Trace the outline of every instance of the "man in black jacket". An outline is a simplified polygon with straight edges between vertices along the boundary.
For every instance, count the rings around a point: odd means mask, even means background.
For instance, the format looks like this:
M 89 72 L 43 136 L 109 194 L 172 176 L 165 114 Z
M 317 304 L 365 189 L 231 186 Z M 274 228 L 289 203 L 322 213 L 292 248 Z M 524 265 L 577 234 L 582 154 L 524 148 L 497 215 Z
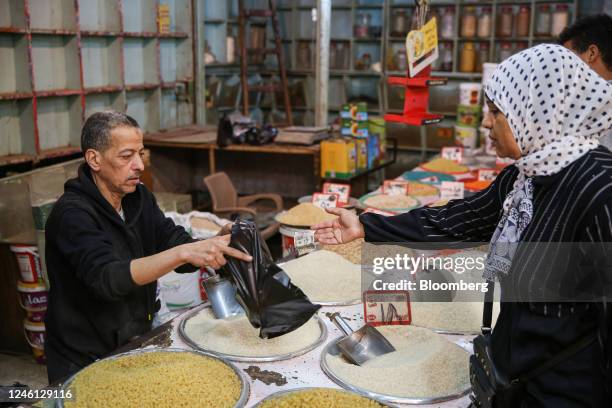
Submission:
M 252 260 L 249 255 L 229 247 L 230 234 L 201 241 L 194 241 L 182 227 L 176 225 L 164 215 L 157 205 L 154 196 L 138 179 L 144 168 L 142 157 L 144 149 L 142 132 L 134 119 L 123 113 L 109 111 L 92 114 L 82 128 L 81 143 L 86 162 L 80 166 L 77 178 L 66 181 L 65 192 L 55 205 L 46 225 L 46 262 L 50 283 L 49 302 L 46 319 L 47 340 L 45 345 L 49 383 L 60 380 L 149 330 L 154 313 L 160 308 L 156 298 L 157 279 L 173 270 L 182 273 L 193 272 L 200 267 L 207 266 L 216 269 L 225 264 L 226 254 L 246 261 Z

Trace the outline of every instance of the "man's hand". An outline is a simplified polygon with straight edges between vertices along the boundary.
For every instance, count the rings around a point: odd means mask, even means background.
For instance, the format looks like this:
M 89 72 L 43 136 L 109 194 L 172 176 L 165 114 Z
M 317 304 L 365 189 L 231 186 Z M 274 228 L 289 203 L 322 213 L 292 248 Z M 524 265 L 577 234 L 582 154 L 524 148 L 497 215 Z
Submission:
M 331 214 L 339 216 L 335 219 L 314 225 L 311 229 L 315 230 L 315 239 L 323 244 L 340 244 L 347 243 L 359 238 L 363 238 L 365 234 L 363 227 L 359 220 L 358 216 L 348 210 L 340 208 L 329 208 L 325 210 Z
M 230 256 L 248 262 L 252 260 L 251 256 L 229 246 L 231 235 L 223 235 L 183 245 L 180 247 L 181 259 L 184 263 L 189 263 L 196 266 L 203 267 L 210 267 L 214 269 L 219 269 L 227 263 L 225 256 Z

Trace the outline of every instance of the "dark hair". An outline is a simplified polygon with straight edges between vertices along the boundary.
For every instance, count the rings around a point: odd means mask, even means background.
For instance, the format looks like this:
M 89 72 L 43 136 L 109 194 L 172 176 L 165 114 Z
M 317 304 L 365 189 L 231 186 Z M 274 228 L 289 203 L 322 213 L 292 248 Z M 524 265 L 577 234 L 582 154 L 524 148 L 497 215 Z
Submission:
M 83 126 L 81 133 L 81 147 L 83 154 L 89 149 L 94 149 L 102 152 L 110 146 L 111 140 L 111 131 L 118 127 L 129 127 L 140 128 L 138 122 L 130 116 L 124 113 L 115 111 L 104 111 L 95 113 L 88 117 Z
M 596 45 L 600 51 L 603 62 L 608 68 L 612 69 L 612 17 L 606 13 L 582 18 L 578 20 L 573 24 L 565 28 L 560 34 L 557 42 L 561 45 L 571 40 L 572 48 L 580 53 L 585 53 L 590 45 Z

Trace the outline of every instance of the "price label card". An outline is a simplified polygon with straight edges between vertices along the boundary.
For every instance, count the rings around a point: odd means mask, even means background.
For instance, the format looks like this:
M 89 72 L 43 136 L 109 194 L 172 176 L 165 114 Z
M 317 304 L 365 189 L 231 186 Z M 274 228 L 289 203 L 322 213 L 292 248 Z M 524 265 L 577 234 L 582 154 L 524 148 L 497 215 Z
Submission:
M 338 204 L 340 205 L 344 205 L 349 203 L 350 192 L 352 187 L 348 184 L 328 183 L 327 182 L 323 184 L 322 193 L 334 193 L 339 195 Z
M 440 188 L 440 198 L 445 200 L 460 199 L 464 199 L 464 183 L 460 182 L 456 182 L 442 181 Z
M 494 181 L 498 174 L 498 172 L 496 169 L 479 169 L 478 171 L 478 175 L 477 177 L 478 181 Z
M 395 214 L 395 213 L 378 209 L 370 207 L 367 207 L 364 211 L 364 213 L 373 213 L 382 215 L 387 216 L 393 216 L 398 214 Z
M 449 146 L 447 147 L 443 147 L 441 150 L 441 157 L 444 159 L 450 160 L 459 163 L 462 161 L 463 157 L 463 147 L 455 146 Z
M 330 208 L 337 208 L 339 200 L 339 195 L 335 193 L 314 193 L 312 199 L 312 203 L 317 206 L 323 209 Z
M 408 182 L 404 181 L 392 180 L 385 180 L 383 186 L 383 193 L 389 195 L 407 195 L 408 191 Z
M 409 291 L 366 291 L 363 296 L 364 300 L 364 317 L 365 323 L 373 326 L 392 325 L 409 325 L 411 322 L 411 313 Z

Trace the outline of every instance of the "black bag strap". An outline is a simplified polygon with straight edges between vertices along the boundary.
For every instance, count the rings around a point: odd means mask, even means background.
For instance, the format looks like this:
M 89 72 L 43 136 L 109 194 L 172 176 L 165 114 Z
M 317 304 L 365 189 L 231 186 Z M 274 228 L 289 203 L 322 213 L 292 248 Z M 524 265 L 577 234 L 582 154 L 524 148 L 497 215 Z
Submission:
M 494 281 L 486 280 L 487 287 L 487 291 L 485 293 L 484 305 L 481 331 L 483 335 L 490 334 L 492 330 L 492 315 L 493 311 L 494 289 L 495 286 Z

